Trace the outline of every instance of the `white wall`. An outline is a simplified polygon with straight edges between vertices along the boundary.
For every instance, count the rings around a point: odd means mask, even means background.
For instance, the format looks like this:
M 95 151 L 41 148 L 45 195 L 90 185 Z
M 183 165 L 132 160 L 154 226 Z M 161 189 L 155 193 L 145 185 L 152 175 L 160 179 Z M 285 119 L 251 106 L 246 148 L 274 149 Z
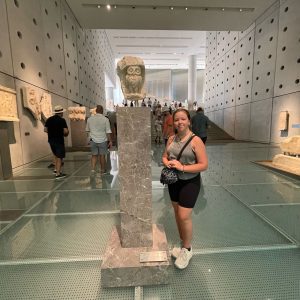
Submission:
M 166 98 L 177 101 L 183 101 L 187 99 L 188 91 L 188 70 L 181 69 L 179 70 L 172 70 L 146 70 L 146 89 L 148 94 L 154 95 L 159 98 Z M 197 70 L 197 98 L 200 103 L 203 99 L 204 70 Z
M 299 41 L 300 33 L 300 2 L 296 0 L 288 0 L 284 1 L 278 1 L 253 23 L 247 30 L 240 32 L 207 32 L 207 55 L 206 60 L 207 68 L 205 74 L 205 108 L 208 115 L 222 128 L 237 139 L 264 142 L 272 142 L 277 143 L 288 136 L 299 135 L 300 129 L 292 128 L 292 124 L 300 124 L 300 45 Z M 280 132 L 278 125 L 280 111 L 288 111 L 290 115 L 288 132 Z
M 46 136 L 43 130 L 43 123 L 34 119 L 23 106 L 20 91 L 21 87 L 28 86 L 34 87 L 40 96 L 45 90 L 50 93 L 52 98 L 52 105 L 62 105 L 65 109 L 69 106 L 80 105 L 90 108 L 98 104 L 105 105 L 105 72 L 113 83 L 115 83 L 115 71 L 113 54 L 104 30 L 82 30 L 64 0 L 33 0 L 29 1 L 13 0 L 0 0 L 0 85 L 15 89 L 17 93 L 17 101 L 20 123 L 15 122 L 10 124 L 10 149 L 13 168 L 17 168 L 49 154 L 49 149 Z

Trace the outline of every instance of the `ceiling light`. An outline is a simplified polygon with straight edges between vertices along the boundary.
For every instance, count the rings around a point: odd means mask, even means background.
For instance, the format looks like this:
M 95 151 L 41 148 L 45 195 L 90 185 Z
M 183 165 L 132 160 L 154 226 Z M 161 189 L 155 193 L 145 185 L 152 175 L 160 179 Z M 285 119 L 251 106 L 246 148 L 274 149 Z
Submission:
M 111 5 L 107 4 L 106 6 L 107 10 L 110 10 L 111 9 Z
M 188 10 L 188 7 L 185 7 L 185 10 Z
M 172 53 L 175 55 L 177 55 L 177 53 Z
M 225 11 L 225 8 L 222 8 L 222 11 Z
M 117 7 L 115 4 L 114 6 L 115 10 Z
M 241 12 L 244 10 L 241 8 L 238 10 Z
M 170 10 L 174 10 L 174 7 L 170 7 Z
M 101 6 L 99 5 L 97 5 L 97 8 L 101 8 Z

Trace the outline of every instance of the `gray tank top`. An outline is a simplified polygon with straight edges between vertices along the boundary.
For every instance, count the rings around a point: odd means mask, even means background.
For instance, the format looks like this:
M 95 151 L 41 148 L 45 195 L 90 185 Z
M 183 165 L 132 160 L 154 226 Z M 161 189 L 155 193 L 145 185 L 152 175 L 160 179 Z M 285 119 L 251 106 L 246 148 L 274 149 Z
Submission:
M 168 158 L 169 160 L 176 159 L 183 146 L 184 146 L 187 140 L 181 142 L 177 136 L 176 135 L 174 139 L 168 148 L 167 150 Z M 180 162 L 185 165 L 191 165 L 196 163 L 196 156 L 192 148 L 191 141 L 186 147 L 183 152 L 180 159 Z M 200 173 L 193 173 L 183 172 L 179 171 L 178 174 L 179 179 L 185 180 L 190 179 L 195 177 Z

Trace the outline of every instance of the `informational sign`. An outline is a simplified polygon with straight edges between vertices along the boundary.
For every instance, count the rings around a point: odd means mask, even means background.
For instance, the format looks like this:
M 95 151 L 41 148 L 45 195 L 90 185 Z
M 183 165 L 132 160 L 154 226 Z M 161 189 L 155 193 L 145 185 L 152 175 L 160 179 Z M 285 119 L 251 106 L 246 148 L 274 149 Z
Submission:
M 141 252 L 140 255 L 140 262 L 159 262 L 168 261 L 167 252 L 165 251 L 153 251 L 149 252 Z
M 292 124 L 292 128 L 300 128 L 300 124 Z

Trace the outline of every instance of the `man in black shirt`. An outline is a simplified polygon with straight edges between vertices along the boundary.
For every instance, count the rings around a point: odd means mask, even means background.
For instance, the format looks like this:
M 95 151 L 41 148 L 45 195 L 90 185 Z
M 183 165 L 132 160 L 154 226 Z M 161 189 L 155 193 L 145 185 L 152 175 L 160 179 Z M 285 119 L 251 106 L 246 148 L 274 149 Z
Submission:
M 61 173 L 62 160 L 65 156 L 64 137 L 68 136 L 69 132 L 67 124 L 63 116 L 63 112 L 65 111 L 62 106 L 58 105 L 59 106 L 55 106 L 54 115 L 46 120 L 45 127 L 44 131 L 48 133 L 48 141 L 50 145 L 52 151 L 55 157 L 55 161 L 56 179 L 60 179 L 66 177 L 66 174 Z

